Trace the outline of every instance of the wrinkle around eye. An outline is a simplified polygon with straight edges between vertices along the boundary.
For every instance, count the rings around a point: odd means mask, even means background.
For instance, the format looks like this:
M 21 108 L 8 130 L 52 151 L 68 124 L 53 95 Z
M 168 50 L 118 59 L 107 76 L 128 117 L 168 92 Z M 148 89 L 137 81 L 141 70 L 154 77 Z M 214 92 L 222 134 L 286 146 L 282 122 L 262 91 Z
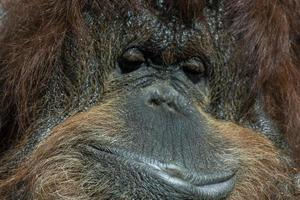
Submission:
M 143 53 L 137 48 L 131 48 L 129 49 L 123 53 L 122 58 L 123 59 L 128 62 L 133 62 L 131 63 L 140 62 L 145 62 L 146 59 L 145 58 Z
M 122 74 L 127 74 L 137 70 L 138 69 L 139 69 L 146 60 L 142 51 L 141 52 L 138 48 L 132 47 L 134 48 L 127 49 L 122 55 L 118 62 L 118 67 L 119 67 Z
M 181 67 L 185 75 L 195 84 L 199 83 L 200 82 L 206 77 L 207 73 L 206 67 L 204 62 L 199 58 L 192 58 L 179 64 L 180 66 Z

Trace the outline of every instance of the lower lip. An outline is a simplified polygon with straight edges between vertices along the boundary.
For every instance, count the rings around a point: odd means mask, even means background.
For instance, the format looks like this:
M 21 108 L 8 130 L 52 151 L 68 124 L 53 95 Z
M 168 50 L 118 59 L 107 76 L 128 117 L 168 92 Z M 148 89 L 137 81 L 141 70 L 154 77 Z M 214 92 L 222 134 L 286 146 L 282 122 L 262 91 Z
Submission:
M 200 186 L 192 184 L 181 179 L 174 177 L 171 176 L 163 171 L 156 169 L 154 169 L 154 173 L 167 184 L 175 186 L 176 189 L 179 189 L 186 193 L 192 194 L 198 197 L 200 197 L 204 199 L 220 199 L 224 198 L 230 194 L 230 193 L 233 189 L 235 185 L 236 176 L 234 175 L 233 175 L 227 179 L 219 182 L 218 181 L 209 183 L 209 184 L 204 185 L 200 185 Z
M 235 185 L 236 176 L 235 174 L 219 181 L 218 180 L 214 182 L 212 181 L 206 184 L 201 185 L 196 184 L 192 184 L 182 179 L 171 176 L 158 166 L 162 164 L 157 161 L 157 165 L 148 163 L 142 161 L 142 157 L 128 152 L 124 152 L 117 149 L 110 149 L 100 148 L 93 146 L 88 146 L 88 149 L 92 150 L 98 156 L 100 152 L 102 153 L 109 154 L 113 156 L 120 157 L 127 161 L 129 160 L 124 158 L 130 155 L 130 160 L 135 163 L 143 167 L 149 173 L 155 176 L 165 182 L 166 184 L 171 186 L 178 191 L 188 194 L 191 194 L 196 197 L 202 199 L 222 199 L 229 195 L 229 194 L 233 189 Z

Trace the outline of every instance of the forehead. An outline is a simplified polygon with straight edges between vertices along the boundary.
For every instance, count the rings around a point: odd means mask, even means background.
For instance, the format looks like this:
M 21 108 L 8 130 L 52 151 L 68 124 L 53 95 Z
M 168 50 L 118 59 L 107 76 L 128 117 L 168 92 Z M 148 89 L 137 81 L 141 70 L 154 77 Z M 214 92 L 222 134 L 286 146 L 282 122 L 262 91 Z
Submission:
M 157 53 L 176 54 L 197 54 L 197 52 L 208 53 L 211 49 L 211 38 L 205 22 L 200 14 L 198 15 L 184 16 L 183 11 L 181 11 L 179 1 L 157 0 L 146 1 L 135 1 L 135 3 L 127 7 L 126 11 L 122 10 L 123 14 L 122 20 L 125 28 L 125 35 L 130 36 L 135 43 L 132 45 L 137 45 L 147 49 L 150 51 L 156 51 Z
M 150 8 L 159 12 L 161 16 L 169 17 L 173 17 L 175 16 L 187 22 L 187 21 L 191 21 L 198 18 L 201 18 L 202 16 L 203 9 L 206 5 L 206 1 L 202 0 L 145 0 L 141 2 Z
M 204 12 L 208 7 L 204 7 L 200 0 L 128 0 L 124 1 L 110 0 L 98 0 L 93 2 L 93 6 L 87 9 L 87 23 L 92 26 L 97 34 L 107 35 L 104 37 L 99 37 L 103 40 L 110 40 L 101 44 L 113 43 L 116 47 L 115 49 L 119 52 L 123 51 L 133 46 L 144 48 L 149 52 L 153 51 L 155 54 L 166 55 L 167 59 L 167 63 L 175 61 L 177 59 L 201 55 L 209 57 L 213 54 L 213 38 L 210 27 L 208 26 L 206 13 L 204 18 Z M 118 42 L 114 42 L 117 38 Z
M 183 29 L 187 27 L 191 28 L 197 26 L 195 25 L 204 20 L 203 12 L 205 5 L 202 0 L 132 0 L 127 4 L 127 8 L 129 11 L 135 11 L 135 14 L 139 14 L 141 24 L 144 21 L 151 21 L 159 22 L 168 26 L 173 29 Z

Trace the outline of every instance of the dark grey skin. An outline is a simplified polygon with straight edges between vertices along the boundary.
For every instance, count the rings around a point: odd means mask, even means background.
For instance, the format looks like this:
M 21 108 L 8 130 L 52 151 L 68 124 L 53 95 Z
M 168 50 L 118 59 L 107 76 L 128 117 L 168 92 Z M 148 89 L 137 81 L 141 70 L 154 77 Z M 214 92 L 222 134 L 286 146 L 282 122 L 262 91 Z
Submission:
M 116 13 L 110 20 L 104 11 L 100 16 L 92 11 L 85 11 L 85 19 L 92 32 L 86 40 L 97 52 L 92 51 L 88 48 L 82 49 L 80 45 L 81 38 L 74 38 L 70 32 L 70 39 L 66 41 L 61 63 L 64 67 L 56 71 L 48 90 L 43 100 L 44 108 L 39 120 L 39 131 L 32 136 L 27 146 L 19 153 L 20 160 L 32 152 L 39 143 L 49 136 L 53 127 L 62 122 L 70 116 L 88 109 L 115 96 L 121 99 L 118 103 L 119 108 L 118 118 L 126 125 L 126 131 L 120 135 L 131 142 L 125 146 L 100 144 L 95 143 L 81 150 L 89 162 L 93 163 L 92 170 L 95 179 L 101 179 L 103 175 L 96 172 L 106 169 L 114 169 L 105 173 L 106 178 L 115 180 L 112 191 L 121 191 L 110 195 L 112 199 L 119 199 L 124 191 L 132 191 L 129 195 L 132 199 L 225 199 L 234 188 L 238 166 L 226 164 L 219 156 L 229 144 L 214 135 L 214 131 L 199 111 L 199 107 L 216 118 L 233 121 L 263 133 L 281 149 L 288 152 L 288 146 L 272 122 L 264 112 L 259 100 L 259 95 L 251 100 L 246 91 L 250 91 L 248 79 L 239 80 L 239 73 L 234 66 L 239 64 L 229 59 L 234 52 L 235 38 L 225 31 L 225 26 L 217 20 L 225 14 L 221 5 L 220 8 L 206 8 L 205 13 L 209 24 L 198 22 L 182 22 L 175 13 L 168 16 L 157 16 L 146 8 L 141 12 L 132 11 Z M 251 111 L 251 117 L 243 119 L 244 109 Z M 172 58 L 166 57 L 167 52 L 172 52 Z

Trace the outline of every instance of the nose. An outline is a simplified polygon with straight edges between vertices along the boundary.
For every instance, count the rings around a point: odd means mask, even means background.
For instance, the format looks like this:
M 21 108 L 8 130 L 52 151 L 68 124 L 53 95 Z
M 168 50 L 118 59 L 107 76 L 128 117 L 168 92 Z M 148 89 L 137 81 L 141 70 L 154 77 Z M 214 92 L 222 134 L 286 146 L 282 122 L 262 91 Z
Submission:
M 178 113 L 184 112 L 184 110 L 189 102 L 187 98 L 182 95 L 175 89 L 170 85 L 162 83 L 154 85 L 153 85 L 145 89 L 144 96 L 145 104 L 150 107 L 154 109 L 160 109 L 165 111 L 174 112 L 180 112 Z

